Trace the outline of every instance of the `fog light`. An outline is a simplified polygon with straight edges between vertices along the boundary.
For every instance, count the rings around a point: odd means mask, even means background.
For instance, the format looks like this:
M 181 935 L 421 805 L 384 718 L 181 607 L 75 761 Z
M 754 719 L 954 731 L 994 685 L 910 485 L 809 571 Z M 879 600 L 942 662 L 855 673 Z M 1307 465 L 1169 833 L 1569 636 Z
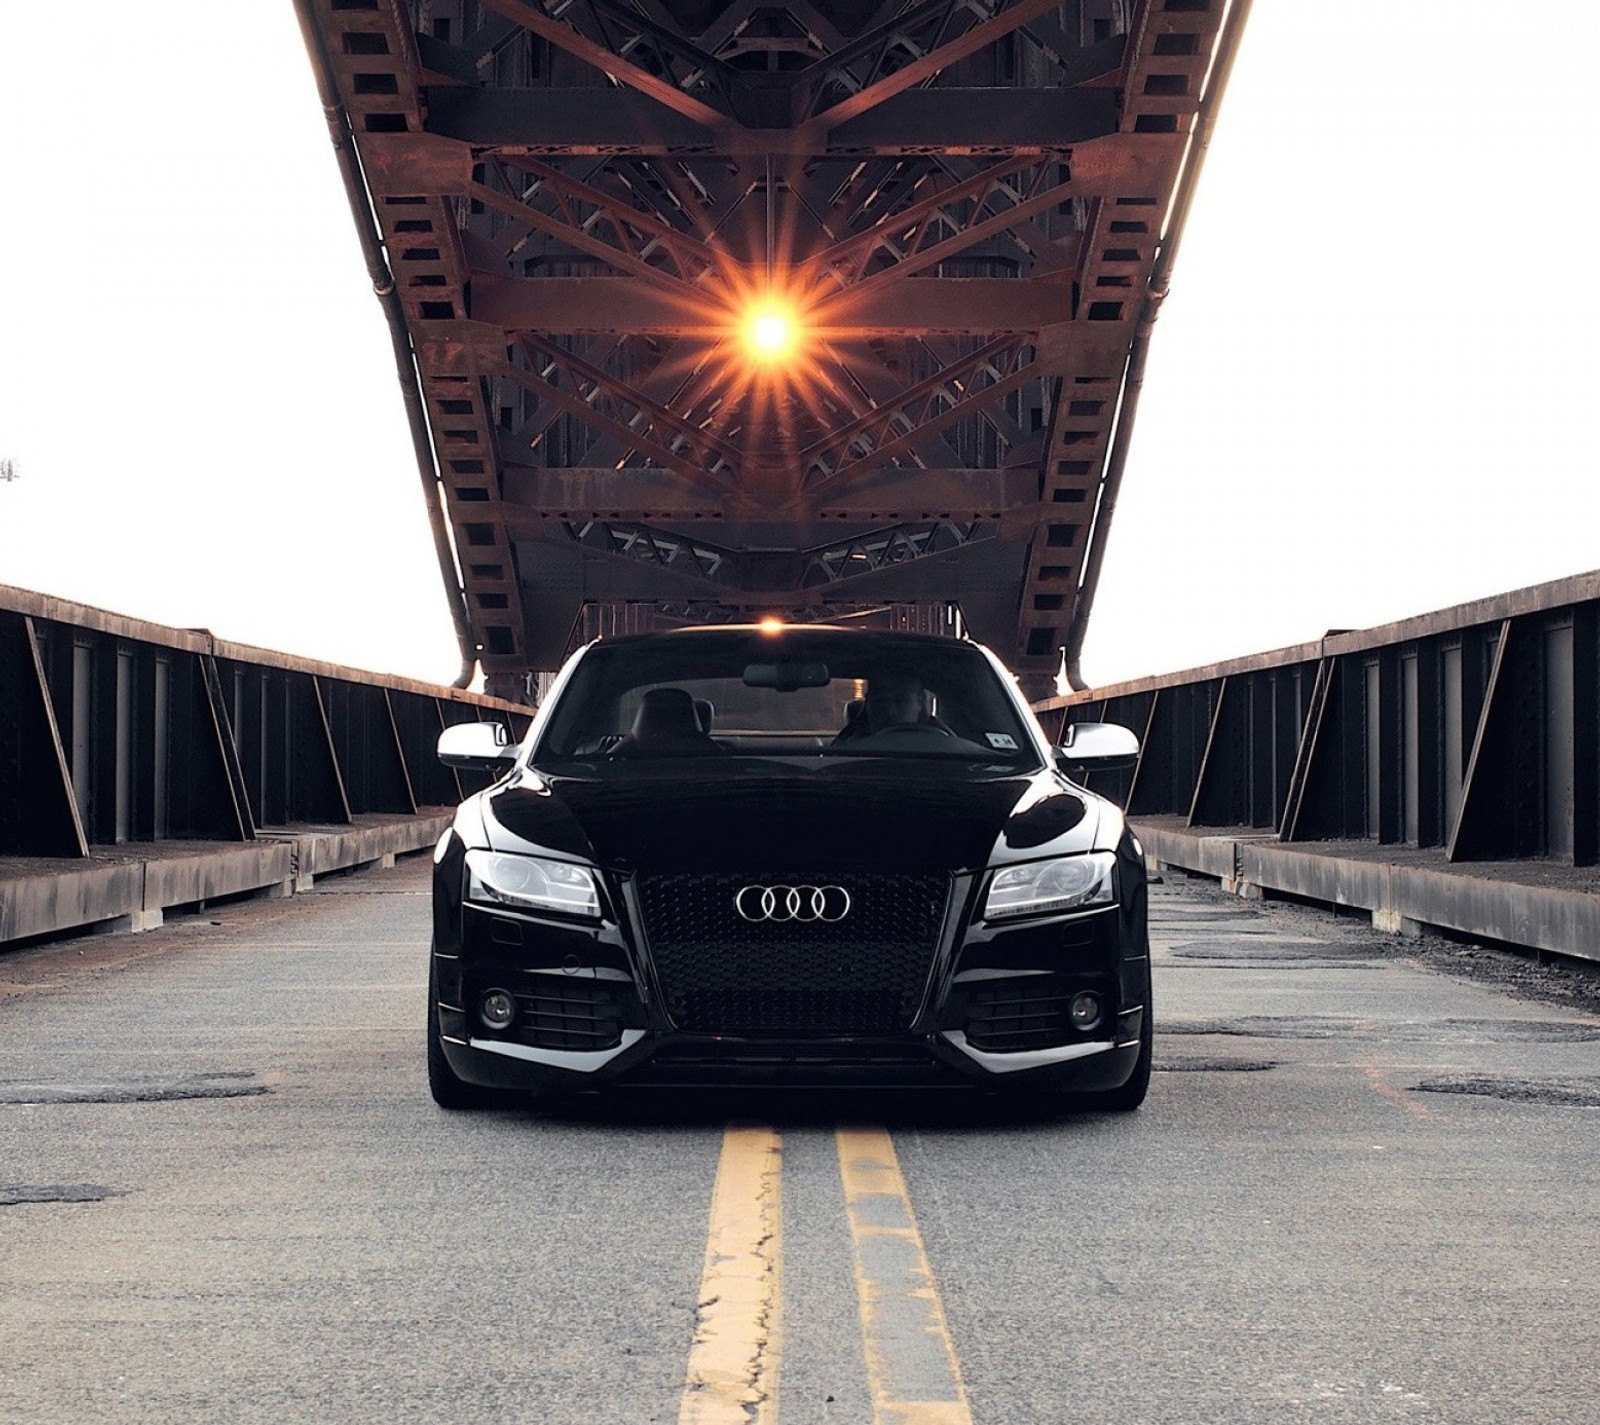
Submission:
M 491 990 L 483 996 L 480 1006 L 480 1016 L 485 1025 L 492 1030 L 501 1031 L 509 1027 L 515 1016 L 516 1011 L 515 1002 L 511 994 L 502 990 Z
M 1103 1011 L 1099 996 L 1089 992 L 1081 992 L 1074 996 L 1070 1004 L 1069 1012 L 1072 1024 L 1078 1030 L 1087 1032 L 1097 1027 L 1103 1018 Z

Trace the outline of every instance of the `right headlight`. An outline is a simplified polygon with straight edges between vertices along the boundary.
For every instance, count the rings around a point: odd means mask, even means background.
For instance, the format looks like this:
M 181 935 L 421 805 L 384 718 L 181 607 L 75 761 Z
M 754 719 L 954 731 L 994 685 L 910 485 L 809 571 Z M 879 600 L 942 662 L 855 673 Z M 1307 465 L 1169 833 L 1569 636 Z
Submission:
M 466 852 L 467 900 L 476 903 L 600 918 L 600 903 L 594 872 L 586 866 L 540 858 L 479 849 Z
M 983 917 L 990 921 L 1078 909 L 1113 902 L 1115 854 L 1108 850 L 1004 867 L 995 873 L 986 898 Z

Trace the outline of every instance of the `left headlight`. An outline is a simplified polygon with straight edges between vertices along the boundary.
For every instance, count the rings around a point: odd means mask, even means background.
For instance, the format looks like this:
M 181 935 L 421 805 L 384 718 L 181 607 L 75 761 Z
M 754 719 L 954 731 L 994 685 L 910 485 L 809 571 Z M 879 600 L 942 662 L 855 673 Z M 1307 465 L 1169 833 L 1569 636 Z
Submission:
M 548 859 L 473 849 L 466 854 L 467 898 L 476 903 L 545 911 L 590 918 L 600 918 L 600 903 L 594 872 L 588 867 Z
M 1113 902 L 1115 855 L 1110 851 L 1101 851 L 1006 867 L 996 872 L 990 885 L 983 913 L 985 919 L 990 921 L 1083 908 Z

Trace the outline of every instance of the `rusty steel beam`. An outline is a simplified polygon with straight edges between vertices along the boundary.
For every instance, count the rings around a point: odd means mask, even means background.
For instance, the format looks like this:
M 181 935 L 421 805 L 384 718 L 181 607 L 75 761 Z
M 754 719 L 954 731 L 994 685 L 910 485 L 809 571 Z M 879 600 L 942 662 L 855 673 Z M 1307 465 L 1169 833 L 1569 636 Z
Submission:
M 836 430 L 801 453 L 800 458 L 808 472 L 815 470 L 824 480 L 837 473 L 832 459 L 879 448 L 887 438 L 900 438 L 927 428 L 937 414 L 978 398 L 973 393 L 980 381 L 992 381 L 1022 364 L 1027 343 L 1010 333 L 990 341 L 958 363 L 947 366 L 907 390 L 899 401 L 880 406 L 869 415 Z
M 714 8 L 666 0 L 376 0 L 297 0 L 347 130 L 419 382 L 474 640 L 493 688 L 519 689 L 588 626 L 584 605 L 818 608 L 952 606 L 1039 690 L 1070 630 L 1079 639 L 1114 502 L 1150 322 L 1176 241 L 1165 215 L 1193 181 L 1192 129 L 1213 107 L 1222 16 L 1243 0 L 1136 0 L 1095 13 L 1046 0 L 930 0 L 857 8 L 745 0 Z M 797 306 L 804 340 L 790 364 L 757 365 L 740 344 L 752 301 L 776 291 Z
M 605 191 L 530 155 L 479 154 L 485 181 L 473 179 L 474 157 L 468 146 L 407 138 L 374 143 L 374 181 L 389 192 L 438 190 L 467 195 L 527 230 L 523 236 L 496 246 L 501 261 L 538 254 L 526 242 L 537 236 L 550 240 L 549 256 L 569 250 L 600 260 L 619 271 L 668 285 L 674 280 L 698 289 L 709 280 L 728 286 L 748 286 L 759 277 L 712 234 L 687 233 L 641 207 L 638 192 L 619 184 L 616 192 Z M 934 189 L 916 201 L 873 212 L 873 223 L 792 264 L 796 281 L 803 284 L 824 272 L 841 286 L 865 280 L 868 267 L 880 260 L 878 279 L 921 272 L 985 241 L 1025 227 L 1023 221 L 1071 200 L 1108 196 L 1137 176 L 1147 187 L 1163 183 L 1173 155 L 1172 143 L 1134 134 L 1110 135 L 1065 148 L 1045 162 L 1032 153 L 1008 159 L 959 182 L 916 183 L 915 190 Z M 886 255 L 894 259 L 891 268 L 880 268 Z
M 555 366 L 547 367 L 558 380 L 542 375 L 538 366 L 527 368 L 508 362 L 497 374 L 537 394 L 540 400 L 564 412 L 585 426 L 615 437 L 681 479 L 697 485 L 702 491 L 701 500 L 715 500 L 722 493 L 715 482 L 708 480 L 693 459 L 656 442 L 645 433 L 635 429 L 599 401 L 588 399 L 582 384 L 576 389 L 563 385 Z M 602 394 L 597 388 L 591 388 L 589 394 L 595 396 Z
M 852 482 L 831 497 L 808 496 L 766 509 L 752 503 L 747 513 L 770 520 L 779 519 L 795 527 L 830 523 L 893 523 L 939 519 L 1013 524 L 1039 516 L 1035 477 L 1029 470 L 894 468 Z M 661 467 L 548 469 L 541 467 L 506 465 L 504 497 L 507 521 L 523 532 L 534 528 L 532 520 L 589 518 L 677 524 L 706 517 L 705 488 Z M 708 518 L 723 519 L 725 511 Z
M 991 417 L 995 403 L 1038 377 L 1037 363 L 1019 348 L 1006 351 L 1005 360 L 985 372 L 985 382 L 972 394 L 950 401 L 938 410 L 930 408 L 916 425 L 895 436 L 881 440 L 860 454 L 851 454 L 830 471 L 810 483 L 809 492 L 815 498 L 915 450 L 932 435 L 960 421 L 974 416 Z
M 1063 172 L 1059 182 L 1051 180 L 1065 165 L 1035 162 L 1031 157 L 1006 159 L 953 186 L 932 181 L 933 192 L 916 201 L 897 205 L 861 230 L 807 259 L 797 274 L 802 282 L 824 274 L 842 288 L 858 287 L 872 276 L 881 281 L 922 271 L 993 236 L 1004 234 L 1023 219 L 1073 197 L 1070 177 Z
M 521 0 L 481 0 L 485 8 L 496 12 L 535 35 L 574 56 L 601 74 L 627 85 L 695 123 L 715 129 L 733 121 L 730 114 L 690 94 L 669 79 L 665 79 L 623 57 L 616 49 L 590 38 L 565 21 L 551 18 L 541 6 Z
M 862 116 L 821 131 L 815 140 L 803 140 L 794 130 L 737 128 L 716 134 L 642 95 L 584 88 L 499 92 L 450 87 L 429 89 L 429 131 L 485 153 L 557 157 L 580 153 L 692 158 L 705 155 L 826 157 L 895 156 L 938 153 L 1055 155 L 1117 130 L 1118 113 L 1114 92 L 1103 89 L 1034 94 L 971 88 L 960 91 L 912 91 L 887 99 Z
M 472 274 L 474 319 L 509 330 L 570 334 L 610 334 L 688 336 L 711 342 L 736 335 L 743 315 L 722 293 L 686 295 L 657 284 L 616 277 L 520 278 L 476 272 Z M 877 282 L 831 297 L 805 313 L 805 327 L 823 341 L 890 336 L 979 335 L 997 332 L 1036 332 L 1072 319 L 1072 282 L 1054 276 L 1042 279 L 920 278 L 900 284 Z
M 949 565 L 975 546 L 1007 537 L 999 524 L 941 518 L 903 523 L 856 533 L 822 545 L 784 549 L 736 549 L 693 532 L 642 522 L 581 516 L 550 522 L 562 538 L 604 561 L 646 567 L 669 583 L 675 597 L 713 597 L 744 610 L 785 609 L 819 598 L 831 601 L 852 598 L 859 581 L 870 581 L 885 598 L 896 584 L 904 585 L 913 566 L 937 558 Z
M 972 0 L 934 0 L 862 37 L 823 68 L 824 72 L 805 86 L 812 100 L 798 127 L 802 139 L 814 139 L 824 131 L 850 121 L 998 41 L 1013 30 L 1058 8 L 1058 0 L 997 0 L 987 17 L 970 24 L 964 33 L 950 35 L 950 26 L 974 18 Z M 915 47 L 919 38 L 931 33 L 932 42 L 910 62 L 895 62 L 895 50 Z M 816 103 L 830 83 L 840 83 L 854 92 L 824 107 Z M 848 67 L 860 56 L 869 60 L 865 82 Z M 931 23 L 931 32 L 918 30 Z
M 513 194 L 531 215 L 539 202 L 547 205 L 544 215 L 555 221 L 544 231 L 562 242 L 579 233 L 596 234 L 649 270 L 663 269 L 687 284 L 698 285 L 729 266 L 729 254 L 642 208 L 637 190 L 620 184 L 614 194 L 581 180 L 549 163 L 523 156 L 497 159 L 491 166 L 509 190 L 512 177 L 521 176 Z M 513 208 L 510 213 L 515 219 L 524 215 Z M 517 256 L 518 248 L 514 245 L 508 255 Z
M 1233 0 L 1216 46 L 1216 57 L 1203 91 L 1197 71 L 1184 77 L 1198 97 L 1190 145 L 1182 171 L 1176 178 L 1170 217 L 1157 253 L 1148 268 L 1144 301 L 1137 330 L 1129 354 L 1115 432 L 1104 463 L 1101 489 L 1084 565 L 1062 648 L 1062 668 L 1071 687 L 1082 688 L 1081 654 L 1130 444 L 1154 322 L 1170 287 L 1172 269 L 1209 144 L 1212 121 L 1227 84 L 1241 34 L 1253 0 Z M 1160 40 L 1141 36 L 1141 51 L 1160 52 Z M 1175 73 L 1170 63 L 1162 73 Z
M 736 480 L 736 465 L 740 455 L 739 449 L 639 394 L 635 388 L 611 378 L 602 368 L 594 366 L 545 337 L 528 330 L 517 338 L 523 350 L 537 358 L 540 396 L 567 385 L 582 402 L 586 412 L 602 408 L 614 412 L 613 423 L 625 426 L 624 440 L 647 444 L 689 465 L 693 479 L 704 488 L 728 490 Z M 524 380 L 524 373 L 519 368 L 513 379 Z

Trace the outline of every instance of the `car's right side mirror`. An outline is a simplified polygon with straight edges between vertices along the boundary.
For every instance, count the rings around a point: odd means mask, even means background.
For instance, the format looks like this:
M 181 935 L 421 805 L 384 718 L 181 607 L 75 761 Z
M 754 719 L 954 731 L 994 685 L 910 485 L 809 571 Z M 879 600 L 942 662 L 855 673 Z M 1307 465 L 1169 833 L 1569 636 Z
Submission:
M 1066 773 L 1106 771 L 1133 766 L 1137 761 L 1139 753 L 1138 737 L 1129 729 L 1116 724 L 1104 723 L 1080 723 L 1067 726 L 1062 742 L 1053 751 L 1054 761 L 1059 769 Z

